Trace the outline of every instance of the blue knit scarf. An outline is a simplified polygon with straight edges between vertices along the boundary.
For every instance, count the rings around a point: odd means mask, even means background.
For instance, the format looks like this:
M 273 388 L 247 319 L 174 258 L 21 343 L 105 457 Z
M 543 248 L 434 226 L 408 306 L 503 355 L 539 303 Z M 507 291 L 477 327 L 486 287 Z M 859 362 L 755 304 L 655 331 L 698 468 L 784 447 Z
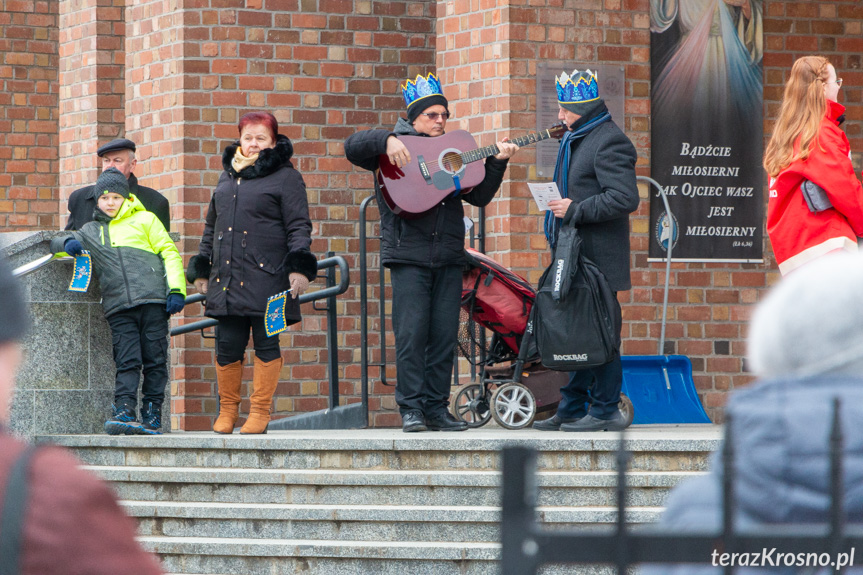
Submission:
M 611 120 L 611 114 L 606 110 L 604 113 L 591 120 L 574 131 L 568 131 L 561 140 L 554 172 L 553 179 L 556 183 L 563 199 L 568 197 L 568 176 L 572 145 L 573 141 L 584 137 L 591 131 L 602 123 Z M 554 249 L 557 241 L 557 231 L 562 222 L 562 218 L 556 218 L 551 210 L 547 210 L 545 216 L 544 227 L 545 235 L 552 249 Z

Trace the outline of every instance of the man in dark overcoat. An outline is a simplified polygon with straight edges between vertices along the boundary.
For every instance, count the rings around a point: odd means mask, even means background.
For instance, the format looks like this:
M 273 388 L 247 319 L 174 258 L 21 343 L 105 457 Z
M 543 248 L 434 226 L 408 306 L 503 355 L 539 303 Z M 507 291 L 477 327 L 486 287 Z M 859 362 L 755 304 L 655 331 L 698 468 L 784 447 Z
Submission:
M 637 209 L 639 201 L 635 169 L 637 154 L 631 141 L 612 120 L 604 101 L 599 96 L 597 75 L 588 70 L 581 72 L 576 70 L 570 75 L 564 73 L 556 79 L 560 118 L 570 129 L 561 141 L 554 177 L 563 199 L 550 202 L 545 221 L 545 232 L 551 248 L 555 248 L 559 231 L 565 219 L 577 228 L 582 241 L 582 253 L 596 264 L 615 293 L 631 289 L 630 264 L 629 214 Z M 561 399 L 557 412 L 552 418 L 534 423 L 534 428 L 541 430 L 588 431 L 623 429 L 626 424 L 618 408 L 622 383 L 622 364 L 618 349 L 612 361 L 599 367 L 572 372 L 568 385 L 561 389 Z M 622 326 L 621 307 L 615 298 L 612 314 L 618 339 Z
M 141 201 L 144 208 L 155 215 L 165 227 L 166 231 L 170 231 L 170 208 L 168 200 L 159 192 L 151 188 L 139 185 L 136 177 L 132 172 L 137 164 L 135 143 L 128 139 L 120 138 L 103 145 L 97 149 L 97 155 L 100 159 L 101 167 L 103 172 L 113 167 L 119 170 L 128 180 L 129 192 Z M 98 195 L 95 190 L 95 186 L 91 185 L 75 190 L 68 199 L 69 218 L 65 230 L 79 230 L 85 224 L 94 220 L 94 211 Z

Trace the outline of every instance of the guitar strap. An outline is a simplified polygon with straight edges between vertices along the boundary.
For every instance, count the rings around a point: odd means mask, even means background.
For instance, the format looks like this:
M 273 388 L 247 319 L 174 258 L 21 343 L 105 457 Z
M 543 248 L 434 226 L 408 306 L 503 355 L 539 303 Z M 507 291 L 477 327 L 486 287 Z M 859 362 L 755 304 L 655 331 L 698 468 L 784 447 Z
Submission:
M 21 545 L 23 536 L 23 522 L 27 507 L 27 473 L 30 462 L 37 450 L 36 446 L 29 446 L 14 464 L 11 470 L 6 487 L 2 508 L 0 508 L 0 559 L 0 575 L 19 575 Z

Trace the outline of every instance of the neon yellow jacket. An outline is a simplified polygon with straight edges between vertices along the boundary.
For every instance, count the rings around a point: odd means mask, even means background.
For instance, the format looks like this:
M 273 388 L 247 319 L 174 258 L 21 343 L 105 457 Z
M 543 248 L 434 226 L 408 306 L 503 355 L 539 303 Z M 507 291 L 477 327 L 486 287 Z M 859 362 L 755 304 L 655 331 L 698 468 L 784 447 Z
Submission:
M 94 220 L 70 235 L 53 238 L 51 248 L 54 253 L 63 252 L 65 241 L 72 237 L 80 241 L 84 249 L 90 252 L 94 273 L 99 279 L 105 316 L 147 303 L 165 303 L 168 293 L 175 292 L 186 296 L 186 285 L 182 259 L 176 246 L 157 217 L 144 209 L 142 203 L 131 193 L 112 220 L 97 208 Z

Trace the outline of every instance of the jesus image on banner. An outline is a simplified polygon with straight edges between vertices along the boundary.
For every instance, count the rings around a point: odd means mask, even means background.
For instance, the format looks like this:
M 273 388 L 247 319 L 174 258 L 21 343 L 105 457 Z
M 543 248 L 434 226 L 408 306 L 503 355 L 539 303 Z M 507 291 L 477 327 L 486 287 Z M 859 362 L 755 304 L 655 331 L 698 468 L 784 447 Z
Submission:
M 652 85 L 651 104 L 651 174 L 660 184 L 677 192 L 669 195 L 672 212 L 682 228 L 673 234 L 680 240 L 673 256 L 675 260 L 700 261 L 722 259 L 728 261 L 760 261 L 762 248 L 761 193 L 764 178 L 761 166 L 763 143 L 762 106 L 763 0 L 650 0 Z M 651 223 L 659 222 L 664 212 L 661 203 L 651 198 Z M 650 258 L 661 258 L 665 253 L 658 239 L 650 245 Z
M 651 33 L 664 34 L 676 21 L 679 31 L 679 40 L 665 62 L 657 62 L 662 68 L 655 82 L 653 99 L 658 108 L 653 110 L 654 116 L 680 118 L 681 110 L 691 110 L 691 119 L 703 126 L 711 121 L 704 114 L 718 114 L 731 122 L 752 122 L 754 112 L 761 116 L 762 89 L 761 62 L 763 54 L 762 11 L 761 0 L 651 0 Z

